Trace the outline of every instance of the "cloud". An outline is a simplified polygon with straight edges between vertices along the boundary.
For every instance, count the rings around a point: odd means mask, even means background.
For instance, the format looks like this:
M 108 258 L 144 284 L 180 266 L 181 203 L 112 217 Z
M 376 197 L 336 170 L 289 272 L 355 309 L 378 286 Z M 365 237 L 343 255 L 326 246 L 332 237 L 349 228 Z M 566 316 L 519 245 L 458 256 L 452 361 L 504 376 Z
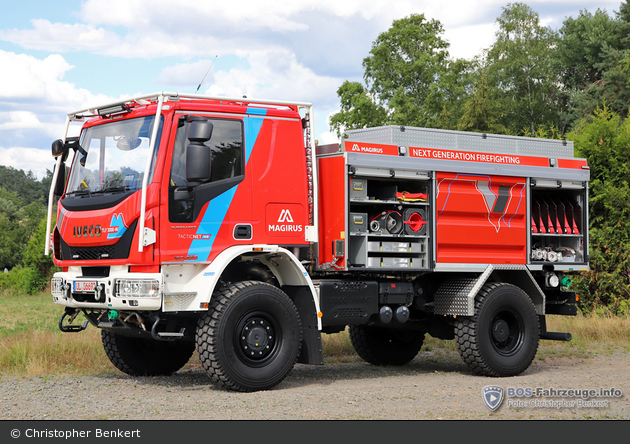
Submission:
M 212 83 L 214 78 L 214 71 L 213 71 L 215 59 L 204 59 L 193 63 L 184 63 L 166 67 L 162 70 L 160 74 L 155 80 L 156 83 L 175 87 L 184 87 L 188 88 L 192 85 L 197 85 L 203 80 L 204 84 Z
M 58 112 L 63 109 L 64 113 L 96 101 L 103 102 L 107 96 L 92 93 L 62 80 L 66 72 L 74 68 L 60 54 L 52 54 L 42 60 L 26 54 L 17 54 L 0 50 L 0 66 L 11 67 L 0 71 L 0 110 L 15 109 L 30 111 L 39 115 L 47 111 Z
M 343 79 L 318 75 L 298 62 L 294 53 L 286 49 L 280 48 L 275 48 L 270 51 L 258 51 L 250 53 L 247 58 L 248 68 L 233 68 L 228 71 L 219 71 L 214 73 L 214 83 L 206 89 L 206 94 L 233 97 L 241 97 L 245 95 L 249 98 L 296 101 L 318 102 L 319 106 L 329 106 L 337 102 L 336 91 Z
M 445 31 L 444 39 L 450 42 L 449 53 L 452 58 L 456 58 L 472 59 L 471 54 L 476 55 L 481 55 L 483 50 L 488 48 L 494 43 L 495 37 L 495 33 L 498 29 L 498 25 L 494 23 L 487 23 L 478 25 L 462 26 L 451 29 Z M 474 40 L 466 37 L 471 35 L 478 36 Z
M 64 75 L 73 68 L 60 54 L 52 54 L 43 59 L 23 54 L 18 54 L 0 50 L 0 66 L 11 68 L 0 71 L 0 164 L 27 171 L 32 170 L 40 178 L 44 177 L 46 168 L 52 168 L 52 157 L 50 157 L 50 144 L 52 140 L 62 137 L 67 113 L 87 106 L 113 100 L 104 95 L 94 94 L 63 80 Z M 76 128 L 71 127 L 74 135 Z
M 52 170 L 54 166 L 54 160 L 50 154 L 44 156 L 41 149 L 33 148 L 16 147 L 6 148 L 0 147 L 0 165 L 10 166 L 18 170 L 31 171 L 35 174 L 38 180 L 43 179 L 46 175 L 46 169 Z
M 500 11 L 501 2 L 495 0 L 479 5 L 469 2 L 421 2 L 410 0 L 365 2 L 361 0 L 324 0 L 284 1 L 234 0 L 227 2 L 181 2 L 177 0 L 89 0 L 82 4 L 78 16 L 83 23 L 74 24 L 54 23 L 42 19 L 32 20 L 33 29 L 0 32 L 0 39 L 13 42 L 25 48 L 57 52 L 86 51 L 110 56 L 147 59 L 172 56 L 183 58 L 209 57 L 219 52 L 223 55 L 278 46 L 292 48 L 311 69 L 333 73 L 335 65 L 348 69 L 348 59 L 358 68 L 370 49 L 370 44 L 379 33 L 387 30 L 393 21 L 414 13 L 424 13 L 428 19 L 440 19 L 446 30 L 493 21 Z
M 11 111 L 0 115 L 0 131 L 28 128 L 38 127 L 42 125 L 35 113 L 28 111 Z
M 113 32 L 100 28 L 96 28 L 90 25 L 78 24 L 51 23 L 50 21 L 42 19 L 35 19 L 31 21 L 34 29 L 24 30 L 15 29 L 7 31 L 0 31 L 0 39 L 18 44 L 25 48 L 48 51 L 62 52 L 71 51 L 105 51 L 108 47 L 115 46 L 119 40 L 118 36 Z

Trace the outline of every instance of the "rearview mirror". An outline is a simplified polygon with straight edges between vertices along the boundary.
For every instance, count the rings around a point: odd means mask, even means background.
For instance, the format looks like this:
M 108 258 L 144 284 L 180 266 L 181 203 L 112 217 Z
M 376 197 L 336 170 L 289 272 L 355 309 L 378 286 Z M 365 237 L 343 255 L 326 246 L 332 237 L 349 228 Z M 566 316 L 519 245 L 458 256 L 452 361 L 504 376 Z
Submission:
M 55 140 L 52 144 L 51 149 L 53 157 L 57 158 L 58 156 L 62 156 L 62 162 L 64 162 L 68 159 L 69 150 L 72 149 L 81 153 L 84 157 L 87 156 L 87 152 L 79 145 L 79 137 L 68 137 L 65 142 L 61 139 Z
M 211 170 L 211 161 L 212 153 L 209 147 L 203 144 L 212 138 L 213 124 L 205 119 L 203 120 L 195 120 L 191 122 L 188 137 L 190 143 L 187 148 L 186 157 L 186 177 L 188 182 L 197 183 L 204 182 L 210 180 Z
M 67 149 L 64 144 L 64 143 L 61 139 L 57 139 L 52 143 L 52 147 L 51 148 L 53 157 L 57 157 L 64 154 L 66 151 L 67 153 Z

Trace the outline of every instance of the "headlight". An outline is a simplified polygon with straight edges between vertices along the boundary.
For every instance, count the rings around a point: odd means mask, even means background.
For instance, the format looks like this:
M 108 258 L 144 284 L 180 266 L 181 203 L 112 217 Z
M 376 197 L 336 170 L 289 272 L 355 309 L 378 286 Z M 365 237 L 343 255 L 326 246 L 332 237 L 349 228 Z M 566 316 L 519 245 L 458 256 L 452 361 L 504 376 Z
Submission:
M 159 297 L 160 284 L 158 280 L 146 279 L 117 279 L 115 282 L 114 296 L 117 297 L 134 298 L 149 297 Z
M 65 288 L 64 290 L 63 285 L 63 279 L 58 277 L 56 278 L 52 278 L 51 281 L 51 292 L 53 296 L 60 297 L 64 297 L 66 294 Z

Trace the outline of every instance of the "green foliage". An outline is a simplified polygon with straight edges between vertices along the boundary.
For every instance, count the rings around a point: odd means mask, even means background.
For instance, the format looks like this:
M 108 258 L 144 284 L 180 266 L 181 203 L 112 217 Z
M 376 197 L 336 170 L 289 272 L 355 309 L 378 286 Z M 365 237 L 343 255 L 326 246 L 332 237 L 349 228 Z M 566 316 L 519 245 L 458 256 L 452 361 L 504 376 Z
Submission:
M 577 18 L 568 17 L 558 31 L 543 25 L 538 13 L 523 3 L 508 3 L 497 20 L 498 29 L 494 43 L 473 61 L 453 60 L 448 55 L 449 44 L 442 37 L 444 30 L 440 23 L 417 14 L 396 21 L 374 41 L 370 52 L 363 62 L 365 84 L 345 81 L 338 91 L 342 109 L 331 118 L 331 127 L 340 135 L 345 130 L 392 124 L 560 139 L 566 136 L 575 142 L 576 156 L 587 158 L 590 168 L 590 271 L 577 280 L 583 310 L 619 313 L 630 313 L 630 125 L 627 118 L 630 112 L 630 0 L 625 0 L 613 17 L 599 9 L 594 14 L 582 9 Z
M 345 81 L 337 91 L 341 104 L 341 110 L 332 116 L 330 120 L 331 129 L 335 130 L 339 138 L 344 130 L 349 130 L 360 129 L 372 126 L 379 126 L 385 124 L 387 117 L 387 111 L 372 100 L 368 92 L 361 83 Z
M 37 201 L 44 206 L 47 202 L 47 198 L 52 178 L 52 173 L 48 171 L 47 177 L 39 181 L 31 171 L 26 173 L 22 170 L 17 170 L 12 167 L 8 167 L 0 165 L 0 188 L 7 190 L 15 190 L 15 194 L 18 195 L 22 202 L 33 202 Z
M 602 54 L 604 60 L 595 66 L 602 71 L 601 78 L 587 86 L 576 98 L 575 103 L 581 115 L 590 115 L 596 107 L 606 106 L 620 115 L 627 116 L 630 109 L 630 51 L 611 48 L 606 48 Z
M 591 176 L 589 193 L 590 241 L 590 270 L 576 281 L 582 309 L 589 311 L 604 306 L 616 313 L 622 313 L 627 310 L 630 298 L 630 123 L 628 119 L 622 120 L 619 115 L 605 107 L 596 110 L 593 118 L 580 122 L 579 126 L 567 137 L 575 143 L 577 156 L 584 157 L 588 160 Z
M 29 271 L 25 277 L 24 289 L 27 293 L 32 294 L 44 290 L 56 268 L 53 263 L 52 254 L 45 255 L 46 223 L 44 218 L 39 224 L 36 231 L 29 241 L 24 256 L 24 264 Z M 52 224 L 54 227 L 54 220 Z
M 25 286 L 26 277 L 29 270 L 20 265 L 13 267 L 10 271 L 6 272 L 0 274 L 0 289 L 4 293 L 11 293 L 15 294 L 22 293 L 26 293 Z
M 556 61 L 563 83 L 568 90 L 575 91 L 581 91 L 588 85 L 598 81 L 602 78 L 602 72 L 599 66 L 603 62 L 602 53 L 606 47 L 614 47 L 618 41 L 618 37 L 615 32 L 615 21 L 603 11 L 599 9 L 593 14 L 583 9 L 576 19 L 570 17 L 565 20 L 562 27 L 559 31 L 560 37 L 556 54 Z
M 50 174 L 45 182 L 38 182 L 32 172 L 27 173 L 8 167 L 0 166 L 0 234 L 0 271 L 7 269 L 10 273 L 3 273 L 0 277 L 0 288 L 5 289 L 10 288 L 17 291 L 23 291 L 31 294 L 44 288 L 48 280 L 50 267 L 46 271 L 34 260 L 32 269 L 30 262 L 25 263 L 25 258 L 32 247 L 33 237 L 46 215 L 45 198 L 51 181 Z M 39 233 L 39 241 L 43 253 L 43 239 L 45 232 L 44 226 L 44 234 Z
M 16 191 L 10 192 L 0 187 L 0 233 L 3 233 L 0 237 L 0 270 L 6 268 L 11 268 L 22 263 L 24 248 L 40 221 L 45 216 L 45 207 L 38 201 L 32 202 L 27 205 L 23 205 L 23 200 Z
M 558 41 L 558 33 L 541 24 L 539 14 L 523 3 L 511 3 L 506 6 L 497 21 L 499 29 L 496 33 L 496 42 L 486 51 L 484 69 L 494 93 L 491 100 L 496 101 L 502 113 L 500 122 L 513 134 L 521 134 L 524 128 L 534 134 L 540 125 L 562 127 L 565 123 L 558 120 L 559 113 L 566 104 L 566 100 L 561 91 L 559 77 L 553 67 L 554 51 Z
M 507 128 L 501 123 L 503 115 L 500 103 L 492 98 L 498 93 L 488 83 L 486 75 L 482 74 L 473 83 L 471 94 L 464 104 L 463 113 L 461 118 L 457 124 L 456 130 L 478 132 L 496 134 L 504 134 L 508 132 Z

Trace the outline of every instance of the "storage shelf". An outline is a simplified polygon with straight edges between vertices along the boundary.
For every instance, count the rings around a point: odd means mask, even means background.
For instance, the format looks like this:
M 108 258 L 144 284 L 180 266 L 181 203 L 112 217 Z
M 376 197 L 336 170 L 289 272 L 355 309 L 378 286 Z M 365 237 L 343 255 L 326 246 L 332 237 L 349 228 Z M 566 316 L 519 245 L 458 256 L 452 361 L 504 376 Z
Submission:
M 427 206 L 430 204 L 427 202 L 414 202 L 394 200 L 381 200 L 359 199 L 350 199 L 350 202 L 356 204 L 385 204 L 389 205 L 420 206 Z

